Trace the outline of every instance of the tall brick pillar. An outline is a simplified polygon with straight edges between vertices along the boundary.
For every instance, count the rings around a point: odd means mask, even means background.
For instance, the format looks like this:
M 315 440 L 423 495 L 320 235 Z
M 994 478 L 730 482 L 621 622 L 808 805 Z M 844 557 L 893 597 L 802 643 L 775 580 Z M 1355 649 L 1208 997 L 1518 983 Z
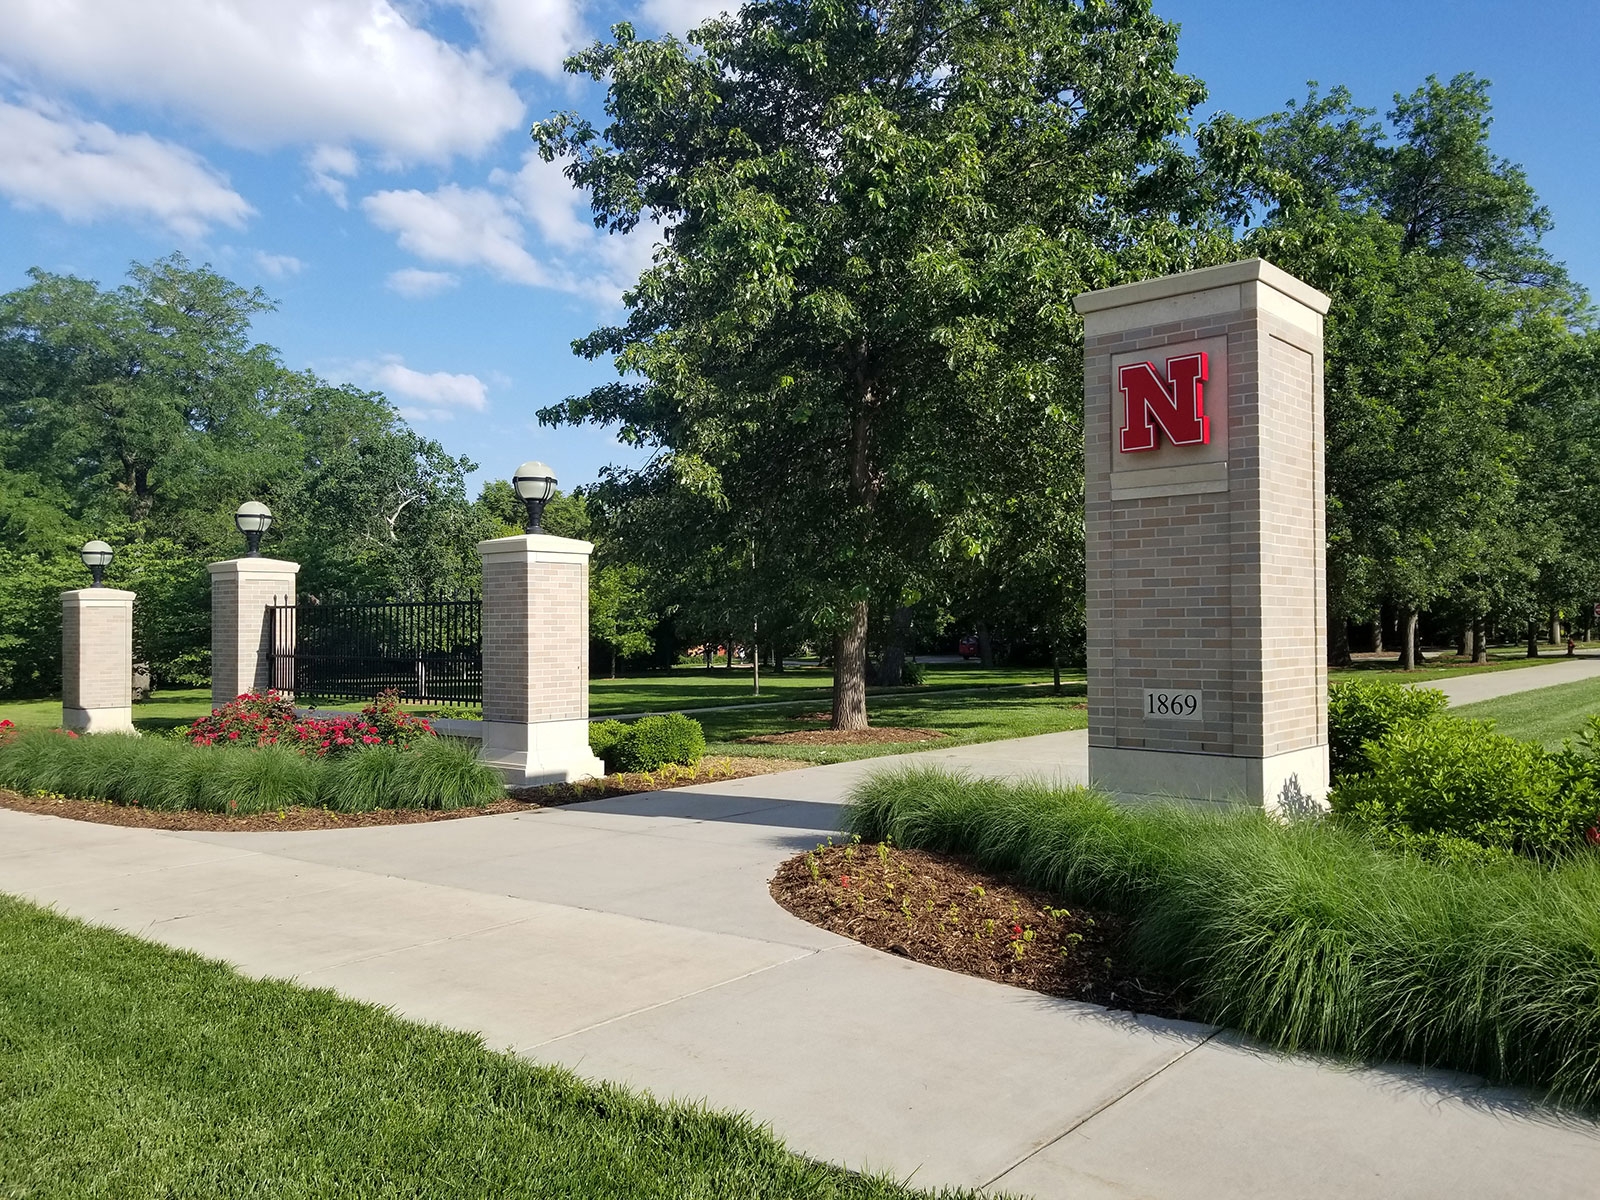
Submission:
M 604 765 L 590 750 L 588 739 L 588 578 L 591 543 L 541 534 L 529 534 L 484 541 L 477 547 L 483 563 L 483 759 L 498 769 L 513 786 L 563 782 L 603 775 Z
M 266 690 L 271 684 L 268 650 L 270 636 L 268 608 L 275 604 L 295 604 L 298 563 L 259 557 L 246 557 L 209 564 L 212 599 L 212 705 L 218 708 L 245 692 Z
M 132 637 L 134 592 L 102 587 L 93 587 L 62 592 L 63 728 L 83 732 L 132 732 Z
M 1290 812 L 1323 806 L 1328 786 L 1323 415 L 1323 321 L 1329 298 L 1263 260 L 1249 260 L 1090 293 L 1075 300 L 1085 323 L 1086 554 L 1091 783 L 1117 793 L 1234 800 Z

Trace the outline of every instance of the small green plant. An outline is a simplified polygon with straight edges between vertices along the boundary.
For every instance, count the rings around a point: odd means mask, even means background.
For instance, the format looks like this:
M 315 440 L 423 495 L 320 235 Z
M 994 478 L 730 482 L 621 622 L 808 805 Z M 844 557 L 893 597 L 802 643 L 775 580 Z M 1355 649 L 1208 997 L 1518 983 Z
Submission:
M 1368 764 L 1361 751 L 1366 744 L 1379 741 L 1392 730 L 1431 719 L 1443 711 L 1449 701 L 1440 690 L 1409 687 L 1389 681 L 1354 680 L 1332 684 L 1329 689 L 1329 738 L 1330 772 L 1335 781 L 1367 771 Z

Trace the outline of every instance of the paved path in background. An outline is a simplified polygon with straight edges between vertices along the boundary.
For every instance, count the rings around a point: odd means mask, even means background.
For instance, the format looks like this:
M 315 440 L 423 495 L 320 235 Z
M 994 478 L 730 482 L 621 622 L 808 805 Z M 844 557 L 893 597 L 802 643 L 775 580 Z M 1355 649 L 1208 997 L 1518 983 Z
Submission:
M 1594 1197 L 1600 1173 L 1600 1133 L 1590 1123 L 1544 1115 L 1517 1093 L 1489 1089 L 1468 1078 L 1407 1068 L 1354 1068 L 1265 1052 L 1206 1025 L 1134 1017 L 937 970 L 859 946 L 790 917 L 766 893 L 775 866 L 837 829 L 839 803 L 855 780 L 885 764 L 868 760 L 542 811 L 431 824 L 298 833 L 206 834 L 115 828 L 0 810 L 0 889 L 54 905 L 66 913 L 227 960 L 251 975 L 288 977 L 483 1035 L 490 1044 L 599 1078 L 751 1113 L 802 1152 L 857 1167 L 885 1170 L 924 1186 L 959 1183 L 1060 1200 L 1311 1200 Z M 907 756 L 990 774 L 1082 777 L 1088 744 L 1082 731 Z
M 1446 693 L 1453 707 L 1532 690 L 1600 677 L 1600 654 L 1580 653 L 1570 658 L 1564 656 L 1544 664 L 1420 682 L 1414 686 L 1436 688 Z

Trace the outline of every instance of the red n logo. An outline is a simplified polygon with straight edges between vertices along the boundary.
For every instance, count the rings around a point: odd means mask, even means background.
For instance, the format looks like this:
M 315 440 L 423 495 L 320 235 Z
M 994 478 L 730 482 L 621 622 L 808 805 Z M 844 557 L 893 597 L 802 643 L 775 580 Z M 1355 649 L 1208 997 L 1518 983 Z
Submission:
M 1207 353 L 1202 352 L 1166 360 L 1167 380 L 1162 379 L 1150 361 L 1120 367 L 1118 383 L 1125 399 L 1125 422 L 1120 432 L 1122 452 L 1154 450 L 1158 443 L 1157 426 L 1174 445 L 1209 444 L 1209 419 L 1204 412 L 1204 384 L 1208 377 Z

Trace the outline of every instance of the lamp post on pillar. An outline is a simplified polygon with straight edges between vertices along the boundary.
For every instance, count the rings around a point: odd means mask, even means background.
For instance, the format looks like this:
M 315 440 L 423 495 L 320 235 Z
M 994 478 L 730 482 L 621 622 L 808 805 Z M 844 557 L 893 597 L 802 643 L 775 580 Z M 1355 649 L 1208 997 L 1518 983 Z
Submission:
M 542 463 L 530 462 L 517 469 L 512 484 L 528 508 L 527 534 L 478 543 L 483 566 L 483 758 L 515 787 L 603 776 L 605 767 L 590 749 L 588 739 L 588 572 L 592 543 L 543 534 L 540 517 L 557 484 L 553 472 Z
M 260 538 L 271 526 L 274 518 L 265 504 L 247 500 L 235 513 L 235 525 L 246 536 L 246 556 L 209 564 L 212 596 L 212 705 L 219 708 L 243 693 L 268 689 L 271 681 L 269 654 L 269 608 L 275 605 L 294 605 L 299 564 L 260 556 Z
M 62 592 L 63 728 L 81 732 L 132 732 L 132 633 L 134 593 L 103 586 L 103 575 L 115 555 L 111 547 L 103 541 L 92 540 L 81 549 L 80 558 L 91 573 L 91 587 Z

